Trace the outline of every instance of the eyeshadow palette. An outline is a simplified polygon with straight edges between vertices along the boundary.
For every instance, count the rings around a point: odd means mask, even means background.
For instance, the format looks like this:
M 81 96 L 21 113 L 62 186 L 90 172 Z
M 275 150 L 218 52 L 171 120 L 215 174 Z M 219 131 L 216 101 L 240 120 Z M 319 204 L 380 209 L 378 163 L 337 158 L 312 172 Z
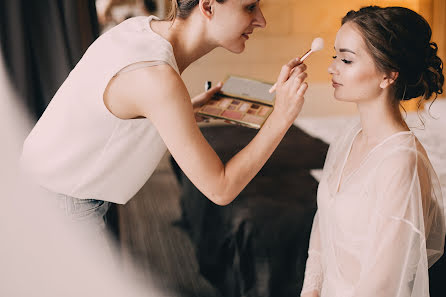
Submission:
M 274 100 L 274 95 L 267 91 L 274 85 L 256 80 L 234 76 L 230 76 L 225 82 L 220 92 L 199 109 L 198 113 L 209 118 L 223 119 L 228 122 L 253 128 L 260 129 L 273 110 Z

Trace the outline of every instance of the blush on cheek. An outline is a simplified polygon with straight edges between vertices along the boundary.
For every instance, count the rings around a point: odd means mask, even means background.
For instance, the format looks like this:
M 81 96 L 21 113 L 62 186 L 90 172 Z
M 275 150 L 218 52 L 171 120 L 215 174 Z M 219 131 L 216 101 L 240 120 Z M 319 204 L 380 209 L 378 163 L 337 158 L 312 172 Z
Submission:
M 356 71 L 352 71 L 343 77 L 342 82 L 343 86 L 337 89 L 337 95 L 335 91 L 335 96 L 338 100 L 355 102 L 356 101 L 360 101 L 372 99 L 377 97 L 382 90 L 380 87 L 380 76 L 373 65 L 360 65 L 358 64 L 355 68 Z

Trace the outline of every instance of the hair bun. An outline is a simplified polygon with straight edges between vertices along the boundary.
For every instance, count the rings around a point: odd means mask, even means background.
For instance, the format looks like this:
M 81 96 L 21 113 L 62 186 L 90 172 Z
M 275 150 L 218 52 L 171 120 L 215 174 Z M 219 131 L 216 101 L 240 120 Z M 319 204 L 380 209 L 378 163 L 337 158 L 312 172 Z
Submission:
M 419 73 L 418 77 L 410 79 L 408 81 L 405 92 L 404 91 L 402 100 L 409 100 L 416 97 L 423 96 L 426 100 L 430 98 L 434 94 L 438 95 L 443 93 L 443 85 L 444 81 L 443 70 L 443 65 L 442 60 L 437 56 L 438 49 L 438 45 L 434 42 L 429 42 L 426 48 L 425 53 L 424 62 L 422 65 L 423 69 Z
M 443 85 L 444 81 L 443 68 L 443 62 L 437 54 L 438 50 L 438 45 L 434 42 L 429 42 L 429 53 L 427 56 L 427 66 L 425 71 L 428 78 L 427 80 L 429 88 L 429 92 L 425 98 L 427 99 L 433 94 L 431 93 L 442 94 L 443 92 Z

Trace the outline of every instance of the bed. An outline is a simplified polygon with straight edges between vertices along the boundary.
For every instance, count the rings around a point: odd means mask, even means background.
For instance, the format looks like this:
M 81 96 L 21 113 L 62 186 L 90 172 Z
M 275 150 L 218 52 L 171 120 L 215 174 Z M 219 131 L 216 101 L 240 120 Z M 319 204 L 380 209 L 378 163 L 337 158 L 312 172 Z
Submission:
M 224 296 L 230 297 L 249 296 L 265 297 L 270 296 L 279 297 L 298 296 L 302 286 L 310 232 L 313 217 L 316 210 L 316 193 L 319 179 L 328 147 L 338 132 L 355 120 L 355 116 L 329 116 L 327 117 L 302 117 L 298 118 L 265 166 L 234 202 L 225 207 L 216 206 L 204 197 L 173 162 L 173 167 L 182 186 L 181 202 L 182 216 L 180 224 L 188 234 L 195 247 L 197 261 L 201 274 Z M 435 120 L 424 111 L 419 114 L 425 120 L 425 128 L 420 125 L 418 113 L 407 113 L 407 121 L 416 135 L 424 145 L 441 181 L 443 193 L 446 193 L 446 133 L 442 133 L 446 126 L 446 101 L 437 100 L 430 111 Z M 202 128 L 203 134 L 222 160 L 226 161 L 251 140 L 257 131 L 251 129 L 235 126 L 211 126 Z M 443 296 L 444 290 L 443 280 L 446 269 L 445 256 L 430 269 L 431 289 L 431 297 Z

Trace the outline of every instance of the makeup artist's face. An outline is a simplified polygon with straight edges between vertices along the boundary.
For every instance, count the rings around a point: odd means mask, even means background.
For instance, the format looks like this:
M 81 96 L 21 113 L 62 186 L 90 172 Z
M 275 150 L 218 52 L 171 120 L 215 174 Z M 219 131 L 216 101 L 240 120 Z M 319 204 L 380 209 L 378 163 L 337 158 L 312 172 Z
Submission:
M 357 102 L 371 100 L 378 97 L 382 91 L 380 84 L 384 76 L 376 67 L 372 57 L 368 52 L 366 45 L 362 36 L 354 24 L 350 22 L 346 22 L 340 29 L 337 34 L 335 42 L 335 55 L 331 64 L 327 70 L 332 76 L 332 82 L 334 89 L 334 95 L 337 100 L 349 102 Z
M 235 53 L 241 53 L 245 47 L 245 43 L 256 28 L 263 28 L 266 26 L 266 22 L 259 5 L 259 0 L 227 0 L 226 2 L 220 3 L 215 2 L 214 16 L 211 23 L 211 33 L 217 45 Z

